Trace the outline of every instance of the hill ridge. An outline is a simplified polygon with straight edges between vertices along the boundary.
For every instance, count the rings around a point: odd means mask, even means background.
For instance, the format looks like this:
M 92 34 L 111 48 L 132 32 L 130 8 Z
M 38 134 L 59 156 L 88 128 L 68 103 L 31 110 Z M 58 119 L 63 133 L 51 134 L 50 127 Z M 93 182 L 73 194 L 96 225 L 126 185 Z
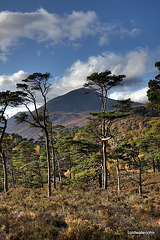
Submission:
M 101 109 L 101 105 L 99 100 L 97 96 L 93 91 L 88 94 L 83 95 L 85 94 L 83 93 L 88 89 L 84 88 L 78 88 L 80 89 L 73 90 L 63 95 L 56 97 L 52 99 L 47 102 L 47 108 L 50 115 L 50 119 L 53 125 L 61 124 L 68 128 L 78 127 L 82 127 L 89 121 L 85 118 L 89 115 L 89 112 L 95 111 L 100 111 Z M 22 137 L 31 138 L 37 139 L 39 134 L 40 134 L 40 129 L 38 128 L 30 128 L 27 123 L 22 123 L 18 124 L 14 119 L 14 115 L 8 121 L 7 133 L 16 133 L 22 136 Z M 107 107 L 106 107 L 108 111 L 112 109 L 111 105 L 117 103 L 117 101 L 112 99 L 108 98 Z M 40 112 L 43 108 L 43 106 L 39 108 Z

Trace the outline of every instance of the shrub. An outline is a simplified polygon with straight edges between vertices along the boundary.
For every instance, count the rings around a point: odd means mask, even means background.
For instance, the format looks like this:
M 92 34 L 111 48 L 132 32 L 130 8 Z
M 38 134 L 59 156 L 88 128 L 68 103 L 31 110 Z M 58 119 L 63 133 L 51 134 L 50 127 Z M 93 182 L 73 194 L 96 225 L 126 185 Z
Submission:
M 102 232 L 97 225 L 93 224 L 91 221 L 78 219 L 77 220 L 73 220 L 68 229 L 67 232 L 62 234 L 60 239 L 67 240 L 94 240 L 101 239 L 101 236 Z

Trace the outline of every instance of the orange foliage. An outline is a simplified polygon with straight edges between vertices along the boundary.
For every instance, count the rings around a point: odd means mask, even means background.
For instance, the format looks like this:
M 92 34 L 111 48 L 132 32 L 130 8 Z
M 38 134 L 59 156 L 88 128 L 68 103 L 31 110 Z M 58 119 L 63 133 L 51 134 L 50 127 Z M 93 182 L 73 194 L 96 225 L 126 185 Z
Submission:
M 40 146 L 38 144 L 35 149 L 37 154 L 40 154 Z

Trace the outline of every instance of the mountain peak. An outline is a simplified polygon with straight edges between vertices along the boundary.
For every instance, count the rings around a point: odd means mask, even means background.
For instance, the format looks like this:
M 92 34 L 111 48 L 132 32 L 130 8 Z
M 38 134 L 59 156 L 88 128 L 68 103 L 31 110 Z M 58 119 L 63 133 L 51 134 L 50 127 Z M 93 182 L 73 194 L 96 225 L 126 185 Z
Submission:
M 67 93 L 61 96 L 55 98 L 49 101 L 48 100 L 47 106 L 48 110 L 53 112 L 57 111 L 68 112 L 81 112 L 88 111 L 86 112 L 95 111 L 101 111 L 101 105 L 100 101 L 95 93 L 92 91 L 88 94 L 83 94 L 89 89 L 84 88 L 80 88 L 75 90 L 74 90 Z M 108 99 L 107 110 L 108 110 L 112 109 L 110 107 L 111 105 L 116 103 L 116 100 L 114 100 Z
M 48 111 L 53 125 L 57 125 L 59 124 L 63 125 L 68 128 L 74 127 L 76 126 L 81 127 L 85 125 L 88 121 L 86 118 L 89 114 L 89 112 L 96 112 L 101 111 L 101 104 L 99 99 L 97 95 L 92 91 L 88 94 L 84 94 L 88 89 L 84 88 L 80 88 L 75 90 L 74 90 L 67 93 L 61 96 L 59 96 L 47 102 L 47 109 Z M 38 139 L 39 134 L 41 129 L 37 128 L 30 128 L 28 124 L 24 122 L 19 124 L 15 122 L 14 116 L 8 120 L 8 124 L 7 131 L 9 133 L 17 133 L 23 137 L 30 138 Z M 111 105 L 115 104 L 118 102 L 116 100 L 108 99 L 107 105 L 107 109 L 108 111 L 112 109 Z M 43 109 L 43 105 L 39 110 Z

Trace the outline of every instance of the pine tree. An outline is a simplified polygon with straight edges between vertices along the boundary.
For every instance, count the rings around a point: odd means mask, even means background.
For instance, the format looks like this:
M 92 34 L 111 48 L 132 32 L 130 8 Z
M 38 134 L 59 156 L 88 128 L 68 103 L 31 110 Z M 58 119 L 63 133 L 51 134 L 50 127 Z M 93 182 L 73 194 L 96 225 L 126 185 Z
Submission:
M 48 196 L 51 196 L 51 160 L 49 146 L 49 136 L 48 127 L 47 129 L 49 115 L 47 113 L 47 95 L 50 90 L 50 86 L 51 86 L 49 79 L 50 79 L 50 73 L 44 73 L 46 74 L 38 73 L 33 73 L 33 74 L 27 77 L 27 78 L 21 81 L 24 83 L 19 83 L 17 84 L 17 88 L 21 89 L 26 95 L 24 98 L 24 104 L 29 113 L 29 115 L 25 113 L 22 113 L 18 116 L 16 118 L 18 122 L 27 122 L 33 127 L 37 127 L 43 130 L 45 134 L 46 142 L 47 158 L 48 178 Z M 35 93 L 37 90 L 41 95 L 41 96 L 43 100 L 43 108 L 42 112 L 39 112 L 37 102 L 37 98 Z M 30 104 L 33 104 L 34 108 L 34 112 L 32 112 L 30 108 Z
M 148 89 L 147 93 L 148 99 L 152 104 L 160 106 L 160 62 L 156 62 L 155 65 L 156 68 L 158 69 L 159 73 L 156 77 L 155 75 L 155 79 L 149 81 L 148 84 L 149 89 Z
M 8 190 L 8 176 L 7 165 L 7 161 L 3 147 L 3 145 L 2 145 L 5 133 L 7 126 L 7 118 L 6 113 L 7 107 L 14 107 L 19 105 L 22 104 L 22 96 L 25 96 L 25 94 L 24 94 L 20 91 L 10 92 L 12 91 L 6 90 L 8 91 L 0 92 L 0 108 L 1 106 L 0 113 L 0 153 L 3 164 L 4 176 L 4 191 L 7 192 Z
M 108 91 L 112 88 L 121 84 L 125 75 L 111 75 L 111 71 L 107 70 L 107 71 L 99 73 L 94 73 L 87 77 L 87 83 L 84 84 L 84 87 L 86 87 L 95 92 L 96 96 L 97 95 L 101 102 L 101 108 L 102 116 L 106 111 L 106 107 L 108 96 Z M 101 139 L 102 143 L 103 161 L 102 159 L 103 171 L 103 177 L 104 189 L 107 189 L 108 185 L 108 181 L 107 174 L 108 174 L 107 163 L 106 148 L 108 139 L 106 133 L 105 119 L 103 117 L 102 119 L 102 137 Z

